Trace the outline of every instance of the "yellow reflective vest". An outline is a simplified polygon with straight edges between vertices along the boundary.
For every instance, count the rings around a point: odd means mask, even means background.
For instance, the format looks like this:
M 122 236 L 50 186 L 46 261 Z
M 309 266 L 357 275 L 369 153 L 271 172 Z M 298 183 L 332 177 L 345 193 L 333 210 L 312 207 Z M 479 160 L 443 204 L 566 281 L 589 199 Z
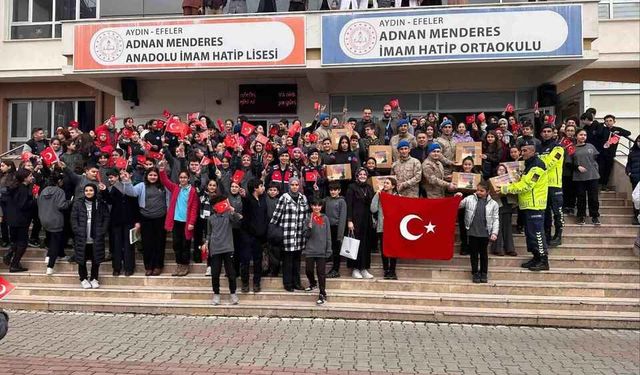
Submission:
M 501 192 L 503 195 L 510 194 L 516 194 L 518 198 L 519 209 L 538 210 L 545 210 L 547 205 L 548 185 L 548 175 L 544 162 L 537 156 L 525 161 L 525 170 L 520 180 L 516 182 L 501 187 Z
M 564 148 L 559 145 L 557 145 L 552 148 L 550 152 L 539 156 L 541 160 L 542 160 L 546 167 L 548 178 L 548 186 L 551 187 L 562 188 L 562 179 L 564 160 Z

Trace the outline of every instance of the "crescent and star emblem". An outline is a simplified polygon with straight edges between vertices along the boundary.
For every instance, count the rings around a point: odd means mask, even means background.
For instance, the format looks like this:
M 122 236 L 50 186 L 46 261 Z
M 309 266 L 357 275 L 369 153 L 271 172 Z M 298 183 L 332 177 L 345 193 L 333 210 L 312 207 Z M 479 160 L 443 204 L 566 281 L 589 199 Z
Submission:
M 400 232 L 402 236 L 406 239 L 410 241 L 414 241 L 419 239 L 426 233 L 435 233 L 435 229 L 437 227 L 430 222 L 429 221 L 428 225 L 424 225 L 425 232 L 416 235 L 411 233 L 408 229 L 408 225 L 410 221 L 415 220 L 419 220 L 423 222 L 422 218 L 414 214 L 409 214 L 402 218 L 400 225 Z

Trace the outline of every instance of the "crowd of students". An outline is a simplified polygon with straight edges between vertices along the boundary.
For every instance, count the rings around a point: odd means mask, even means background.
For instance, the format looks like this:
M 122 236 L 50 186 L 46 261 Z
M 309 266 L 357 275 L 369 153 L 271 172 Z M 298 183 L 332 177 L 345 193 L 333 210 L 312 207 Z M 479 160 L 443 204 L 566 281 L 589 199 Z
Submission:
M 173 276 L 187 276 L 191 263 L 206 262 L 214 293 L 213 304 L 220 304 L 220 273 L 224 266 L 233 305 L 238 303 L 236 280 L 239 276 L 241 292 L 261 292 L 261 277 L 282 275 L 284 290 L 319 291 L 317 304 L 326 302 L 326 279 L 342 276 L 341 244 L 345 234 L 360 241 L 357 259 L 348 259 L 346 266 L 354 279 L 371 279 L 371 253 L 380 252 L 385 279 L 397 280 L 396 260 L 385 257 L 382 247 L 384 216 L 379 202 L 381 193 L 428 199 L 456 195 L 464 196 L 459 209 L 460 254 L 471 254 L 473 282 L 488 282 L 488 249 L 497 256 L 517 256 L 512 233 L 512 215 L 519 212 L 517 230 L 522 231 L 527 221 L 514 196 L 488 188 L 487 179 L 508 173 L 503 162 L 530 159 L 529 148 L 543 156 L 560 146 L 565 152 L 562 165 L 548 170 L 550 182 L 544 241 L 554 247 L 562 242 L 563 214 L 572 214 L 577 207 L 578 224 L 585 224 L 587 205 L 593 224 L 598 225 L 598 189 L 606 189 L 617 144 L 611 136 L 629 136 L 629 132 L 615 126 L 615 116 L 605 115 L 605 125 L 594 120 L 595 109 L 556 125 L 553 117 L 536 111 L 534 121 L 518 122 L 514 114 L 507 112 L 500 117 L 478 114 L 459 122 L 451 116 L 430 112 L 424 117 L 410 117 L 386 104 L 381 119 L 373 121 L 371 108 L 364 108 L 362 118 L 333 118 L 319 110 L 313 122 L 304 127 L 300 120 L 253 126 L 244 118 L 213 121 L 206 115 L 190 114 L 184 118 L 167 113 L 136 127 L 132 118 L 125 118 L 120 129 L 114 116 L 90 132 L 82 133 L 75 123 L 57 129 L 52 139 L 46 139 L 42 129 L 34 129 L 18 164 L 6 159 L 0 163 L 0 203 L 2 223 L 2 247 L 10 247 L 3 260 L 13 273 L 28 270 L 19 263 L 29 245 L 47 247 L 47 275 L 52 275 L 57 260 L 76 262 L 82 288 L 99 288 L 100 264 L 111 259 L 114 276 L 135 274 L 136 245 L 142 253 L 145 277 L 163 274 L 167 232 L 171 233 L 177 266 Z M 482 165 L 475 165 L 472 157 L 454 164 L 457 143 L 482 141 Z M 390 169 L 379 168 L 375 157 L 369 157 L 369 146 L 392 145 L 394 161 Z M 481 174 L 483 181 L 473 190 L 461 190 L 451 181 L 453 171 Z M 626 169 L 634 186 L 640 181 L 640 139 L 636 139 Z M 350 164 L 352 178 L 330 180 L 327 165 Z M 369 177 L 386 176 L 379 189 L 374 190 Z M 300 270 L 303 255 L 308 283 L 303 287 Z M 129 241 L 132 229 L 142 237 L 139 246 Z M 549 269 L 532 261 L 522 266 L 534 270 Z M 331 135 L 338 129 L 345 130 L 339 139 Z M 68 257 L 64 249 L 71 244 L 74 250 Z M 44 228 L 45 241 L 39 241 Z
M 371 1 L 365 0 L 322 0 L 317 9 L 310 9 L 308 0 L 289 0 L 288 9 L 289 12 L 298 12 L 310 10 L 338 10 L 380 8 L 391 8 L 410 7 L 442 5 L 442 0 L 375 0 Z M 248 9 L 247 0 L 182 0 L 183 15 L 190 16 L 209 14 L 239 14 L 248 13 Z M 271 13 L 278 12 L 276 0 L 259 0 L 256 13 Z M 469 0 L 448 0 L 447 4 L 451 5 L 456 4 L 466 4 Z

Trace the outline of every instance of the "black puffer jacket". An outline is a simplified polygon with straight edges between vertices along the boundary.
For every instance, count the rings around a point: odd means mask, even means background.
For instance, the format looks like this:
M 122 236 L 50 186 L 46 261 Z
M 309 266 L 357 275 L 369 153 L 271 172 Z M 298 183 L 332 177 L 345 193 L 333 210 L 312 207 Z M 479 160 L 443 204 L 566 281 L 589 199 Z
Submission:
M 83 263 L 87 261 L 85 251 L 87 236 L 87 223 L 88 219 L 87 210 L 85 203 L 85 198 L 82 197 L 75 200 L 71 212 L 71 225 L 74 236 L 74 244 L 75 258 L 78 263 Z M 95 209 L 91 211 L 95 214 L 91 219 L 94 259 L 98 262 L 103 262 L 105 257 L 105 238 L 108 231 L 110 214 L 107 204 L 99 198 L 95 202 Z
M 626 172 L 629 176 L 632 181 L 640 181 L 640 147 L 634 145 L 630 151 L 627 162 L 626 167 Z

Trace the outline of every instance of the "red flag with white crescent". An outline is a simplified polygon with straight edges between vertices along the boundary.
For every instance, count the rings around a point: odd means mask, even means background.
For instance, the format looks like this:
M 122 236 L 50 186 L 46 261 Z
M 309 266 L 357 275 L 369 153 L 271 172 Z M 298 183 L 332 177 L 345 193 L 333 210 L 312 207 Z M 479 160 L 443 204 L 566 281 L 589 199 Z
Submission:
M 42 157 L 43 161 L 46 166 L 49 166 L 59 160 L 56 153 L 50 145 L 49 147 L 45 148 L 40 154 L 41 158 Z
M 0 299 L 2 299 L 6 297 L 9 293 L 15 289 L 15 286 L 8 281 L 2 277 L 0 277 Z
M 455 239 L 456 219 L 461 198 L 457 197 L 437 199 L 415 198 L 409 198 L 385 193 L 381 193 L 380 198 L 384 216 L 384 236 L 383 251 L 385 256 L 397 258 L 449 260 L 453 257 Z

